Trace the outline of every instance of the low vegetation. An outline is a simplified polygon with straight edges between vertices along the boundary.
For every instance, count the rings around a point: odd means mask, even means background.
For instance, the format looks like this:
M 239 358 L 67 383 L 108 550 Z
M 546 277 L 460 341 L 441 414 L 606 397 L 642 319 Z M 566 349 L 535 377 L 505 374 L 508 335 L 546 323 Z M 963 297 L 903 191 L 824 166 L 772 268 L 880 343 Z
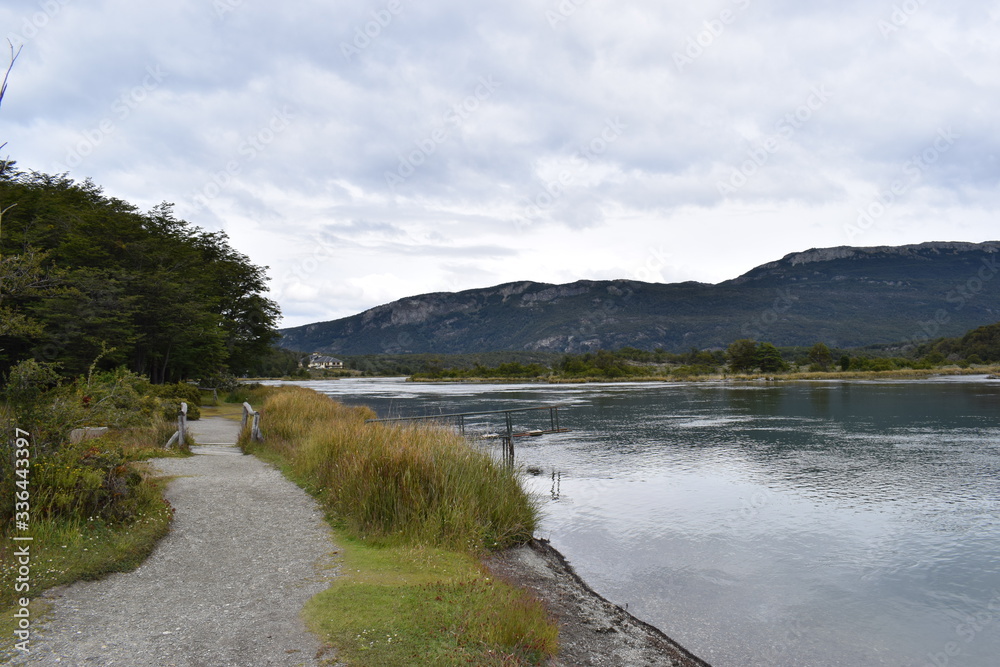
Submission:
M 274 461 L 324 505 L 345 549 L 342 573 L 330 589 L 313 600 L 307 611 L 310 619 L 352 664 L 371 665 L 535 664 L 556 651 L 558 634 L 541 605 L 519 590 L 490 577 L 476 559 L 485 552 L 527 541 L 532 535 L 539 510 L 522 489 L 517 473 L 471 447 L 452 431 L 431 426 L 408 426 L 364 423 L 375 415 L 369 409 L 346 407 L 308 389 L 285 387 L 257 389 L 251 402 L 263 403 L 265 443 L 252 443 L 245 435 L 241 442 L 247 450 Z
M 1000 362 L 1000 323 L 976 329 L 959 338 L 936 340 L 920 346 L 881 345 L 852 349 L 832 349 L 820 341 L 810 348 L 794 347 L 779 348 L 770 343 L 747 339 L 736 340 L 725 350 L 692 350 L 687 353 L 670 353 L 661 349 L 650 351 L 627 347 L 615 351 L 601 350 L 580 354 L 567 354 L 546 364 L 538 362 L 527 364 L 509 360 L 491 368 L 478 362 L 470 366 L 466 354 L 453 365 L 444 357 L 436 357 L 436 366 L 411 373 L 412 380 L 422 381 L 479 380 L 569 382 L 627 380 L 680 380 L 754 377 L 761 375 L 791 379 L 832 374 L 842 378 L 913 372 L 914 377 L 937 373 L 959 373 L 971 368 L 983 372 L 994 372 L 991 365 Z
M 151 478 L 142 461 L 157 456 L 184 456 L 187 451 L 162 449 L 175 428 L 173 402 L 192 399 L 200 392 L 187 386 L 151 386 L 147 380 L 124 369 L 90 374 L 65 381 L 46 365 L 30 360 L 14 366 L 0 395 L 0 449 L 5 460 L 14 462 L 18 436 L 28 443 L 30 465 L 19 468 L 8 464 L 0 468 L 0 634 L 6 640 L 13 639 L 14 603 L 23 596 L 34 600 L 32 610 L 39 611 L 37 595 L 47 588 L 81 579 L 95 579 L 109 572 L 130 570 L 142 562 L 169 527 L 173 511 L 162 497 L 162 481 Z M 30 590 L 16 590 L 15 536 L 31 536 L 31 567 Z M 70 433 L 74 427 L 109 426 L 102 436 L 72 443 Z

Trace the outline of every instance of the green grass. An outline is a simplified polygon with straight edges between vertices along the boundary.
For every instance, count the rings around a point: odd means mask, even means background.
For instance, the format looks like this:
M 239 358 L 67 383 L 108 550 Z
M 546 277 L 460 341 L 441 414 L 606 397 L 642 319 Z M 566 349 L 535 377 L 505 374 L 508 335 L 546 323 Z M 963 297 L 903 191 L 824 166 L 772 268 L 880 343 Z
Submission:
M 161 538 L 168 533 L 173 511 L 161 494 L 165 479 L 146 480 L 139 490 L 140 497 L 134 499 L 139 511 L 130 521 L 119 523 L 111 523 L 96 519 L 70 519 L 60 518 L 32 521 L 29 535 L 34 538 L 30 543 L 31 560 L 30 591 L 18 593 L 15 589 L 18 568 L 13 555 L 15 548 L 24 543 L 15 543 L 9 534 L 2 536 L 0 543 L 0 590 L 4 591 L 0 603 L 0 656 L 13 648 L 14 612 L 17 599 L 26 595 L 33 600 L 31 608 L 34 618 L 44 610 L 44 604 L 36 598 L 46 589 L 80 580 L 97 579 L 109 573 L 131 571 L 143 562 Z
M 308 625 L 338 648 L 337 658 L 350 664 L 410 667 L 415 664 L 448 666 L 457 664 L 500 665 L 538 664 L 557 649 L 558 633 L 556 627 L 545 622 L 545 611 L 541 604 L 522 591 L 490 576 L 472 555 L 428 547 L 377 547 L 340 535 L 338 540 L 345 550 L 340 577 L 327 590 L 311 599 L 304 611 Z
M 490 577 L 477 558 L 489 550 L 529 540 L 537 520 L 537 507 L 526 495 L 515 472 L 474 449 L 448 429 L 364 423 L 374 414 L 366 408 L 348 408 L 308 389 L 289 387 L 271 393 L 263 404 L 265 444 L 240 441 L 245 448 L 276 464 L 324 504 L 343 550 L 341 573 L 330 589 L 314 597 L 304 611 L 309 624 L 339 650 L 337 657 L 354 665 L 540 665 L 558 649 L 558 629 L 548 617 L 543 605 L 521 590 Z

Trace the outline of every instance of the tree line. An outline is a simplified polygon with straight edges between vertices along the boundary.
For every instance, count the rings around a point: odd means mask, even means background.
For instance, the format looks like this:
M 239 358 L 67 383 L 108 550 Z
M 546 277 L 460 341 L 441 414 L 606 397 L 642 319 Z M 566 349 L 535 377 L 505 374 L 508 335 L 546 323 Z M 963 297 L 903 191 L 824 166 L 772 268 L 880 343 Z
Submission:
M 684 377 L 730 373 L 780 373 L 790 371 L 892 371 L 908 369 L 931 369 L 950 364 L 966 367 L 977 364 L 1000 363 L 1000 323 L 977 328 L 958 338 L 942 338 L 916 348 L 899 345 L 883 345 L 851 349 L 835 349 L 820 341 L 810 347 L 778 347 L 769 342 L 750 339 L 736 340 L 724 350 L 692 350 L 682 353 L 624 347 L 618 350 L 599 350 L 578 354 L 539 356 L 528 361 L 513 358 L 516 353 L 492 353 L 489 360 L 483 355 L 412 355 L 394 358 L 389 366 L 380 365 L 371 357 L 345 359 L 345 368 L 355 368 L 368 375 L 377 375 L 390 368 L 392 373 L 410 375 L 415 379 L 466 379 L 470 378 L 507 379 L 576 378 L 621 379 L 664 376 Z
M 208 232 L 174 216 L 171 203 L 162 203 L 146 213 L 122 199 L 109 196 L 90 180 L 78 183 L 65 176 L 19 170 L 13 161 L 0 164 L 0 349 L 0 375 L 6 376 L 17 363 L 29 359 L 51 364 L 64 376 L 79 376 L 95 365 L 108 369 L 122 366 L 157 383 L 246 373 L 262 358 L 269 355 L 277 334 L 278 305 L 266 297 L 267 270 L 232 248 L 225 232 Z

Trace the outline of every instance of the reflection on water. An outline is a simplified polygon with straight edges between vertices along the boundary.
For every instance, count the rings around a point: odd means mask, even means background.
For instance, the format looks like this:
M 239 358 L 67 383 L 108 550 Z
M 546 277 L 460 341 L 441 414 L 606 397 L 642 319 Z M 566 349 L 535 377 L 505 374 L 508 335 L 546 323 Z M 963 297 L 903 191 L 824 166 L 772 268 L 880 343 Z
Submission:
M 536 470 L 525 482 L 544 502 L 545 516 L 539 534 L 550 539 L 599 592 L 656 625 L 714 665 L 903 665 L 998 666 L 1000 653 L 1000 383 L 979 381 L 728 385 L 423 385 L 392 380 L 311 383 L 314 387 L 348 403 L 372 405 L 382 417 L 561 404 L 560 419 L 573 432 L 517 441 L 517 462 Z

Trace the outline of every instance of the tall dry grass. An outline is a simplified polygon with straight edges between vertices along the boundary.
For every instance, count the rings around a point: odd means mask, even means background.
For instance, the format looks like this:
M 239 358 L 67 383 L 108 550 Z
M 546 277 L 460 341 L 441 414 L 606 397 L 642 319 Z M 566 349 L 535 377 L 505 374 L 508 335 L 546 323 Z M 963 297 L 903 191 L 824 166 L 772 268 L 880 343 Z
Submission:
M 287 462 L 295 475 L 317 492 L 338 522 L 356 536 L 386 544 L 425 544 L 473 552 L 504 547 L 530 540 L 538 519 L 538 508 L 523 490 L 517 473 L 484 453 L 476 450 L 448 428 L 430 425 L 365 424 L 365 420 L 375 416 L 371 409 L 347 407 L 306 388 L 288 387 L 269 396 L 262 407 L 265 443 L 250 443 L 245 436 L 242 445 L 254 452 L 271 450 Z

